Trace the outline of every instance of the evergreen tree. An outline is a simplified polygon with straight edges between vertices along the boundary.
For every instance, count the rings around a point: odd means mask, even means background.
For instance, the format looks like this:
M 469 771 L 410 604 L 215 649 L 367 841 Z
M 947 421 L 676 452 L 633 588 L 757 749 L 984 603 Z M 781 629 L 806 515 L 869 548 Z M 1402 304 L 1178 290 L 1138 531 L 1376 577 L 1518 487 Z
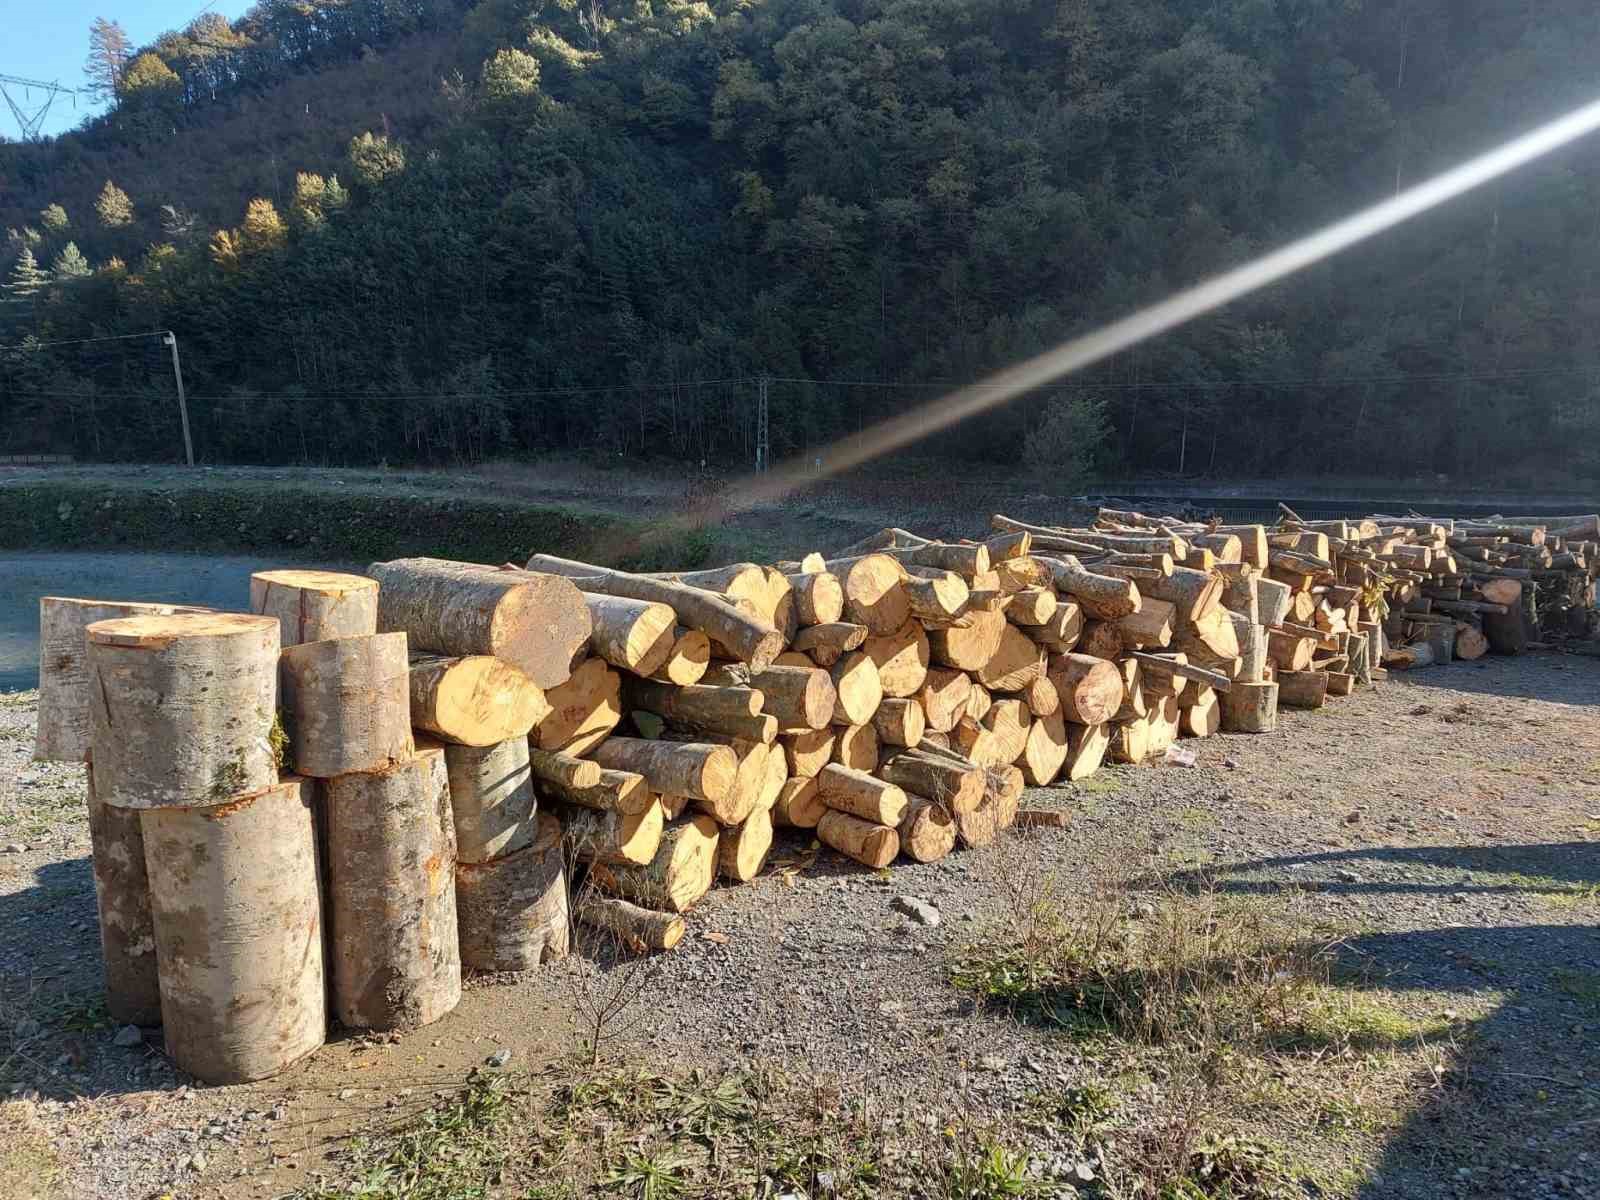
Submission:
M 65 207 L 53 202 L 40 212 L 41 223 L 49 232 L 58 234 L 67 230 L 70 223 Z
M 110 230 L 125 227 L 132 223 L 134 212 L 132 203 L 128 195 L 108 179 L 95 202 L 96 211 L 102 225 Z
M 56 282 L 68 282 L 89 276 L 92 272 L 90 265 L 74 242 L 68 241 L 52 264 L 51 273 Z

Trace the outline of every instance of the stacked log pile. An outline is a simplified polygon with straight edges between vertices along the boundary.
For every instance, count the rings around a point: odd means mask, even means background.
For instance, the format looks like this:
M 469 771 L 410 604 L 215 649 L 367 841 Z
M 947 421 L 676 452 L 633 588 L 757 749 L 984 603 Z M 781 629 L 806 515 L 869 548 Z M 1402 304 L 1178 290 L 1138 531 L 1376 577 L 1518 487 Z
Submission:
M 1045 527 L 993 515 L 986 540 L 933 539 L 892 527 L 827 556 L 668 575 L 641 575 L 536 553 L 522 568 L 415 558 L 371 565 L 365 577 L 282 570 L 251 579 L 251 615 L 46 599 L 38 754 L 91 763 L 91 819 L 111 1011 L 146 1024 L 158 1012 L 179 1065 L 212 1082 L 261 1077 L 321 1044 L 330 1011 L 349 1027 L 388 1029 L 435 1021 L 459 999 L 462 970 L 523 970 L 568 953 L 573 920 L 640 950 L 670 949 L 684 935 L 683 917 L 714 885 L 756 879 L 784 828 L 874 869 L 988 845 L 1019 818 L 1024 788 L 1085 779 L 1106 763 L 1188 758 L 1174 743 L 1219 732 L 1272 732 L 1280 706 L 1318 708 L 1399 667 L 1524 648 L 1539 629 L 1592 621 L 1600 525 L 1592 516 L 1561 524 L 1387 518 L 1224 526 L 1102 508 L 1091 525 Z M 202 941 L 229 947 L 222 959 L 190 954 Z

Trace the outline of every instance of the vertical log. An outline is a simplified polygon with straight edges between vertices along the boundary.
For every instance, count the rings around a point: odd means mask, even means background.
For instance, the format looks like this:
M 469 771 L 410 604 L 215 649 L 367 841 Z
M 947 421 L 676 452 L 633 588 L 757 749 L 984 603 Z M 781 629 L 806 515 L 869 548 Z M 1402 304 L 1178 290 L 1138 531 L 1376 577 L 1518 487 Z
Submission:
M 541 814 L 536 821 L 537 834 L 527 846 L 492 861 L 457 864 L 455 886 L 461 966 L 468 969 L 489 972 L 529 970 L 566 956 L 569 949 L 569 900 L 563 861 L 561 824 L 553 815 Z

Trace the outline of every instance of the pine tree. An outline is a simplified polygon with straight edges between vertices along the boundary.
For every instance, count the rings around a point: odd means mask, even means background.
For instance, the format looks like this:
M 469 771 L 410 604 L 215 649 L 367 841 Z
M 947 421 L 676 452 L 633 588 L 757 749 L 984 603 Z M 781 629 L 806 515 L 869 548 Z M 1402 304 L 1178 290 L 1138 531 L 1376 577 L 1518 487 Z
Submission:
M 47 230 L 53 233 L 60 233 L 65 231 L 70 224 L 67 212 L 59 203 L 52 203 L 40 211 L 41 222 Z
M 8 306 L 30 307 L 49 282 L 49 276 L 39 266 L 30 247 L 24 246 L 6 283 L 1 288 Z
M 287 231 L 284 222 L 270 199 L 256 198 L 249 202 L 242 225 L 237 235 L 238 244 L 243 251 L 253 254 L 276 249 L 284 243 Z
M 85 73 L 89 80 L 88 91 L 99 100 L 112 100 L 115 96 L 131 51 L 131 41 L 119 22 L 100 17 L 91 24 L 89 54 L 85 66 Z
M 108 228 L 119 228 L 128 226 L 132 223 L 134 212 L 132 203 L 128 195 L 108 179 L 95 202 L 96 211 L 102 224 Z
M 54 279 L 59 282 L 66 282 L 87 277 L 92 273 L 90 265 L 74 242 L 68 241 L 54 261 L 51 269 Z

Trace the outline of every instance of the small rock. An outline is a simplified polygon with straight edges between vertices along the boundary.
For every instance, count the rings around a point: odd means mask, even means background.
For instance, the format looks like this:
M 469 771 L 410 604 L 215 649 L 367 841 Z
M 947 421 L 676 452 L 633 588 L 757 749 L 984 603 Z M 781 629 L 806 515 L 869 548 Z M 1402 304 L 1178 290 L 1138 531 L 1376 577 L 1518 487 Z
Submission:
M 139 1027 L 130 1024 L 119 1028 L 114 1037 L 113 1042 L 116 1047 L 130 1048 L 142 1045 L 144 1040 L 143 1034 Z
M 1340 869 L 1337 873 L 1338 878 L 1343 882 L 1352 883 L 1360 882 L 1361 877 L 1357 872 L 1347 869 Z
M 1004 1056 L 991 1054 L 982 1056 L 978 1065 L 985 1070 L 993 1072 L 1003 1071 L 1007 1068 L 1008 1062 Z
M 941 920 L 939 909 L 918 897 L 902 895 L 894 898 L 891 904 L 892 908 L 920 924 L 931 927 L 939 925 Z
M 22 843 L 9 843 L 4 846 L 3 853 L 8 854 L 18 854 L 25 853 L 29 847 Z
M 206 1155 L 202 1151 L 197 1151 L 189 1157 L 189 1167 L 194 1171 L 198 1173 L 204 1171 L 208 1163 Z
M 1154 917 L 1156 913 L 1155 906 L 1149 902 L 1141 902 L 1133 906 L 1131 914 L 1134 918 L 1141 919 L 1148 919 Z
M 1352 824 L 1356 824 L 1360 822 L 1362 818 L 1362 813 L 1358 810 L 1354 810 L 1348 814 L 1345 818 L 1346 823 Z
M 487 1060 L 488 1065 L 494 1068 L 504 1068 L 511 1060 L 513 1052 L 508 1048 L 501 1048 L 491 1055 Z
M 1076 1183 L 1086 1184 L 1092 1182 L 1097 1178 L 1094 1170 L 1088 1161 L 1079 1161 L 1072 1167 L 1070 1179 Z
M 357 1094 L 356 1089 L 348 1087 L 340 1090 L 337 1094 L 337 1099 L 341 1101 L 346 1101 L 351 1099 Z
M 14 1028 L 14 1035 L 18 1041 L 24 1041 L 36 1037 L 43 1031 L 39 1022 L 31 1018 L 23 1018 L 17 1022 Z
M 1464 892 L 1455 892 L 1450 895 L 1450 901 L 1457 904 L 1466 903 L 1469 898 L 1468 894 Z

